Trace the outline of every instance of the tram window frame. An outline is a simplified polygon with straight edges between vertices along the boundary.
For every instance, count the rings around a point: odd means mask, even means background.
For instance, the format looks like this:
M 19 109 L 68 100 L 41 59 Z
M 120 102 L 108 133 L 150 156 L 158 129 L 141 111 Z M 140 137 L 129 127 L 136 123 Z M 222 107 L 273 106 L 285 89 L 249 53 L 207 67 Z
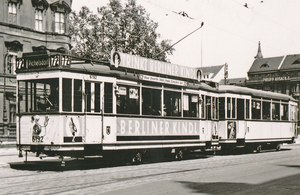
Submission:
M 208 120 L 211 120 L 212 118 L 212 97 L 210 96 L 206 96 L 206 116 Z
M 290 105 L 290 121 L 297 122 L 298 118 L 298 110 L 297 112 L 298 108 L 298 107 L 294 105 Z
M 161 109 L 162 95 L 162 91 L 161 89 L 157 89 L 146 87 L 142 87 L 142 114 L 145 115 L 152 115 L 157 116 L 161 115 L 160 111 Z
M 206 119 L 206 95 L 201 95 L 201 119 Z
M 227 98 L 226 102 L 227 110 L 226 108 L 227 112 L 227 119 L 236 119 L 236 102 L 237 104 L 236 98 L 232 97 L 227 97 L 226 100 Z
M 261 100 L 252 100 L 251 105 L 251 107 L 252 119 L 257 120 L 261 120 L 262 116 L 262 104 Z
M 74 85 L 73 92 L 73 106 L 74 112 L 82 112 L 82 108 L 83 98 L 82 99 L 83 91 L 82 80 L 77 79 L 73 79 L 75 80 L 72 82 L 74 82 L 73 87 Z
M 198 95 L 194 94 L 190 94 L 184 93 L 183 96 L 183 117 L 192 117 L 194 118 L 199 117 L 199 103 L 198 99 L 199 99 Z
M 139 87 L 123 85 L 118 85 L 119 93 L 118 91 L 117 98 L 117 114 L 135 114 L 139 115 L 140 113 L 140 89 Z
M 218 98 L 217 97 L 213 97 L 212 95 L 211 101 L 212 101 L 211 105 L 212 109 L 211 107 L 212 111 L 212 118 L 213 120 L 217 120 L 218 118 Z
M 94 83 L 94 112 L 96 113 L 100 113 L 101 111 L 101 83 Z
M 270 120 L 271 118 L 271 102 L 267 101 L 262 101 L 262 119 L 265 120 Z
M 280 103 L 278 102 L 272 102 L 272 120 L 280 120 Z
M 237 98 L 237 112 L 236 117 L 237 115 L 237 120 L 245 120 L 245 99 L 241 98 Z
M 280 119 L 284 121 L 288 121 L 289 119 L 289 107 L 287 103 L 282 103 L 280 107 Z
M 219 118 L 220 120 L 224 120 L 226 115 L 224 114 L 226 114 L 225 105 L 225 99 L 227 98 L 223 97 L 220 97 L 219 100 Z
M 59 110 L 59 91 L 58 93 L 59 85 L 59 79 L 57 78 L 52 78 L 50 79 L 42 79 L 22 81 L 18 81 L 18 86 L 19 94 L 18 98 L 19 102 L 18 107 L 19 112 L 58 112 Z
M 92 103 L 92 83 L 88 81 L 85 81 L 85 94 L 84 92 L 85 98 L 84 97 L 85 101 L 85 112 L 91 112 L 92 108 L 91 109 Z
M 245 101 L 245 110 L 246 114 L 245 112 L 245 117 L 246 119 L 250 119 L 250 101 L 251 100 L 247 99 Z
M 63 78 L 62 81 L 62 99 L 63 101 L 62 100 L 63 107 L 62 105 L 63 109 L 61 110 L 66 111 L 72 111 L 72 85 L 73 87 L 72 79 L 67 78 Z
M 177 91 L 165 90 L 163 91 L 164 97 L 164 105 L 166 108 L 166 116 L 181 117 L 182 107 L 182 99 L 181 92 Z
M 113 113 L 113 83 L 104 83 L 104 112 L 107 113 Z

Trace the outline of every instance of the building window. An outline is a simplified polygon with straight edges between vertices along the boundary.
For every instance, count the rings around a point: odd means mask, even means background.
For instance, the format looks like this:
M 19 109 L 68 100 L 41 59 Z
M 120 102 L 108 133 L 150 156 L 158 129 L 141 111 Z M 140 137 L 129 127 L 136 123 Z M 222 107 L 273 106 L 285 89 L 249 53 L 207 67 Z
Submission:
M 8 55 L 7 60 L 6 74 L 15 74 L 16 66 L 16 61 L 17 55 Z
M 9 106 L 9 123 L 15 123 L 16 121 L 15 122 L 16 114 L 16 104 L 12 104 L 12 102 Z
M 55 32 L 57 33 L 61 33 L 61 34 L 65 33 L 65 17 L 64 13 L 56 12 L 55 15 Z
M 8 19 L 9 23 L 17 23 L 17 3 L 10 2 L 9 4 L 8 2 Z
M 43 31 L 43 12 L 44 11 L 40 10 L 37 9 L 35 13 L 35 29 L 38 31 Z

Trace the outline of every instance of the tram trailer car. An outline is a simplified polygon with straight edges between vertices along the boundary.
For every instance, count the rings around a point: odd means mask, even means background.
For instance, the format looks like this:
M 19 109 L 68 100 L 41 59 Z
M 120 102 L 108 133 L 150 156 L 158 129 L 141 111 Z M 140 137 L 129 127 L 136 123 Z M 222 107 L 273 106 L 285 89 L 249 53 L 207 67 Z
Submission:
M 172 153 L 178 159 L 182 159 L 185 152 L 198 149 L 204 150 L 218 148 L 218 136 L 216 132 L 218 123 L 216 106 L 212 104 L 207 104 L 206 114 L 202 113 L 202 105 L 204 95 L 207 102 L 216 101 L 217 89 L 200 82 L 201 72 L 194 69 L 117 52 L 113 52 L 111 62 L 98 62 L 74 58 L 68 55 L 46 52 L 48 53 L 27 53 L 17 60 L 17 146 L 22 157 L 23 152 L 34 152 L 38 156 L 42 155 L 51 156 L 60 156 L 63 161 L 63 156 L 80 157 L 95 155 L 112 156 L 110 155 L 124 156 L 133 162 L 141 162 L 146 154 L 152 151 L 161 150 L 167 153 Z
M 233 149 L 240 147 L 250 151 L 255 151 L 259 152 L 263 149 L 275 149 L 280 150 L 281 145 L 284 143 L 293 143 L 297 135 L 297 101 L 290 96 L 283 94 L 259 90 L 236 86 L 226 85 L 221 85 L 219 88 L 219 126 L 218 133 L 220 141 L 221 150 L 231 151 Z

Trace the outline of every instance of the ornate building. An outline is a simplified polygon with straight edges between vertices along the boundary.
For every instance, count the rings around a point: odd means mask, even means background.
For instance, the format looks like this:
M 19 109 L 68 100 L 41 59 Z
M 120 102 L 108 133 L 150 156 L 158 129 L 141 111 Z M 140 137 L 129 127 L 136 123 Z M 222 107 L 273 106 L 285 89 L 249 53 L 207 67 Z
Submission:
M 246 82 L 246 86 L 248 87 L 281 93 L 290 95 L 300 102 L 300 54 L 294 54 L 282 56 L 263 58 L 260 44 L 259 42 L 258 52 L 252 65 L 248 72 L 248 79 Z
M 68 20 L 71 9 L 72 0 L 2 0 L 0 3 L 0 142 L 11 141 L 15 141 L 16 131 L 16 126 L 15 122 L 16 108 L 15 84 L 16 84 L 15 70 L 17 65 L 16 62 L 16 58 L 27 52 L 46 50 L 62 52 L 68 52 L 70 48 L 70 38 L 68 34 L 69 24 Z

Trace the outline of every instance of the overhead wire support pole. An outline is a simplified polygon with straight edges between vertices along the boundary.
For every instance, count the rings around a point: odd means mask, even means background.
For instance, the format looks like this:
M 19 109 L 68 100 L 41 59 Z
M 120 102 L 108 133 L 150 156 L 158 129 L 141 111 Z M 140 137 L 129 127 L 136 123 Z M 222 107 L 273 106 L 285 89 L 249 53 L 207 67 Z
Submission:
M 183 37 L 169 47 L 164 50 L 157 55 L 158 56 L 159 56 L 163 53 L 169 50 L 175 46 L 177 44 L 189 36 L 197 31 L 203 27 L 204 23 L 205 22 L 202 22 L 200 27 L 199 27 L 193 31 Z

